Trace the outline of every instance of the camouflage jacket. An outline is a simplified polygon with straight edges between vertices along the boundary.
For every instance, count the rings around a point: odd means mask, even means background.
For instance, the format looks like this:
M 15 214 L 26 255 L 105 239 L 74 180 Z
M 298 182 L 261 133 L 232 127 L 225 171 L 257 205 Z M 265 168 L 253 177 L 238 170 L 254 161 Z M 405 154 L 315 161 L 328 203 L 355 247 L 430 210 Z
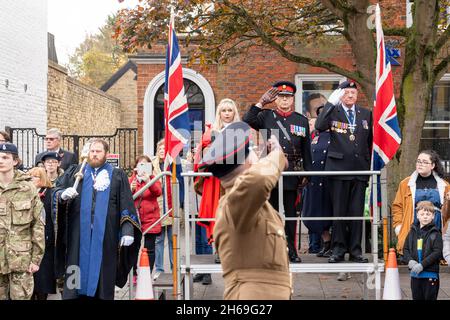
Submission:
M 12 272 L 24 272 L 28 270 L 31 262 L 37 265 L 39 265 L 44 254 L 45 242 L 45 216 L 42 203 L 35 188 L 28 175 L 15 170 L 14 181 L 6 186 L 0 185 L 0 274 L 8 274 Z

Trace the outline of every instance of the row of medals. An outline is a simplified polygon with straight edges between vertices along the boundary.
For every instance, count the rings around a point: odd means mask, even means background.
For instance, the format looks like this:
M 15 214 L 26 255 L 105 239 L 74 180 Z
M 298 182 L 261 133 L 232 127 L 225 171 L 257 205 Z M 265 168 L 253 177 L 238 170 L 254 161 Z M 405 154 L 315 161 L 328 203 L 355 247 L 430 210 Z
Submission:
M 354 141 L 355 139 L 354 131 L 355 129 L 350 127 L 349 125 L 349 130 L 351 134 L 350 135 L 349 137 L 350 141 Z M 346 134 L 348 130 L 339 128 L 333 127 L 330 129 L 333 130 L 337 132 L 338 133 L 342 133 Z

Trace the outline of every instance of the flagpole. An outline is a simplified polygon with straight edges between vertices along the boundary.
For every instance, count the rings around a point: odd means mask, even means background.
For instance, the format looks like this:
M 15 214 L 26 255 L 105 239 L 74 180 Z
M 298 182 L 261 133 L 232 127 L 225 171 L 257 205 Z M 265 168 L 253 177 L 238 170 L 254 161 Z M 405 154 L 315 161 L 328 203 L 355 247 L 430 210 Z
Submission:
M 173 296 L 174 300 L 178 300 L 179 290 L 178 292 L 179 272 L 179 254 L 178 237 L 180 225 L 179 212 L 180 203 L 178 198 L 179 194 L 178 183 L 176 177 L 176 158 L 172 160 L 172 206 L 173 210 L 172 221 L 173 229 L 172 229 L 173 263 L 172 276 L 173 274 Z M 169 59 L 169 65 L 171 65 L 172 53 L 173 47 L 172 40 L 174 29 L 174 9 L 171 5 L 171 11 L 169 29 L 169 42 L 170 46 Z

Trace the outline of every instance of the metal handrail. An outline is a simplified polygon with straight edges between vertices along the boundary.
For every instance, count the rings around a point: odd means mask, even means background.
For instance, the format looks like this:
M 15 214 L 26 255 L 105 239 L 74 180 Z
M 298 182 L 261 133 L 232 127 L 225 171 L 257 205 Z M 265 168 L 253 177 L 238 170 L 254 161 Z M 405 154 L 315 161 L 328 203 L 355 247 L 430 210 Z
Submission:
M 373 217 L 320 217 L 315 218 L 311 217 L 305 218 L 298 217 L 294 218 L 286 218 L 280 213 L 284 220 L 371 220 L 372 224 L 372 241 L 373 271 L 375 274 L 375 295 L 377 300 L 380 300 L 381 284 L 381 273 L 383 269 L 383 265 L 378 262 L 378 241 L 379 213 L 379 208 L 375 205 Z M 284 213 L 283 202 L 283 195 L 282 191 L 283 185 L 283 176 L 347 176 L 345 175 L 358 176 L 365 175 L 374 177 L 372 181 L 373 186 L 374 198 L 377 199 L 377 176 L 381 176 L 381 171 L 344 171 L 340 172 L 336 171 L 292 171 L 290 172 L 282 172 L 281 176 L 278 183 L 279 193 L 279 211 Z M 187 279 L 185 282 L 185 297 L 190 298 L 190 290 L 189 286 L 191 274 L 190 249 L 189 243 L 190 235 L 189 228 L 185 227 L 185 264 L 184 269 Z M 189 198 L 185 195 L 185 219 L 186 223 L 193 221 L 210 221 L 216 219 L 202 219 L 190 218 L 189 207 Z M 184 177 L 212 176 L 212 173 L 201 173 L 189 171 L 181 174 Z M 187 191 L 188 183 L 188 178 L 184 182 Z M 352 264 L 346 264 L 346 267 Z M 364 297 L 366 295 L 364 289 Z
M 135 200 L 157 181 L 164 176 L 171 176 L 171 172 L 167 171 L 164 171 L 158 174 L 138 191 L 133 195 L 133 200 Z
M 160 179 L 165 176 L 171 176 L 171 172 L 167 171 L 163 171 L 157 175 L 147 183 L 138 191 L 133 195 L 133 201 L 135 200 L 141 195 L 149 188 Z M 172 209 L 170 209 L 167 213 L 162 216 L 154 223 L 143 232 L 142 233 L 143 237 L 146 234 L 166 217 L 171 213 Z M 132 291 L 133 283 L 132 281 L 133 269 L 131 269 L 129 275 L 129 299 L 132 300 Z

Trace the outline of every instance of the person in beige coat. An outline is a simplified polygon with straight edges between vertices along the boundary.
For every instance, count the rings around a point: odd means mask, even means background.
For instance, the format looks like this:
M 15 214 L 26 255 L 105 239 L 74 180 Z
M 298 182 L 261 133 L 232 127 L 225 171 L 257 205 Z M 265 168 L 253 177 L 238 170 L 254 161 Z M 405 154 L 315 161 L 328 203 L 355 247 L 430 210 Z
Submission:
M 216 215 L 217 219 L 214 230 L 214 236 L 218 252 L 221 258 L 225 286 L 224 299 L 230 300 L 291 299 L 292 285 L 287 249 L 287 245 L 283 222 L 278 213 L 268 202 L 271 191 L 275 186 L 282 172 L 287 167 L 287 160 L 278 142 L 273 135 L 269 141 L 270 153 L 264 158 L 259 160 L 254 152 L 249 149 L 250 127 L 241 121 L 231 124 L 217 137 L 200 163 L 200 170 L 211 172 L 220 179 L 226 193 L 220 200 Z

